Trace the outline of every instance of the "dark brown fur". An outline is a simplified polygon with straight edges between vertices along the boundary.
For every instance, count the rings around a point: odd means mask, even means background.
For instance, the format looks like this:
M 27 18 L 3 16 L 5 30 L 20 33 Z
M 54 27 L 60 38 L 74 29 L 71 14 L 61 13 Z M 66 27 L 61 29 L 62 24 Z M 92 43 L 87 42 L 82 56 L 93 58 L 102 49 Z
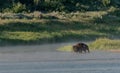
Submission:
M 89 52 L 90 52 L 89 49 L 89 47 L 84 43 L 78 43 L 75 45 L 73 45 L 73 51 L 77 53 L 77 52 L 79 53 L 86 52 L 84 53 Z

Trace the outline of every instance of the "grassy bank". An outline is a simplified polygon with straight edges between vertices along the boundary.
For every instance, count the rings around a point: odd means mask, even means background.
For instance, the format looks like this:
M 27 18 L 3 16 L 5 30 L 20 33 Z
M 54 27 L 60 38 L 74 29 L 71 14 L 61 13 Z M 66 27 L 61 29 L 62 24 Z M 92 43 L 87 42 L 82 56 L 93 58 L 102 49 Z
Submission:
M 97 12 L 87 12 L 67 13 L 53 13 L 43 14 L 44 17 L 40 19 L 10 19 L 6 18 L 4 19 L 0 19 L 0 45 L 5 45 L 29 44 L 34 44 L 51 43 L 61 42 L 78 41 L 89 41 L 94 40 L 98 38 L 102 38 L 104 37 L 114 39 L 114 38 L 118 38 L 119 40 L 120 34 L 120 17 L 117 16 L 111 12 L 107 11 L 101 11 Z M 58 19 L 51 18 L 51 16 L 50 15 L 54 16 Z
M 94 50 L 116 50 L 120 49 L 120 40 L 116 39 L 117 40 L 113 40 L 105 38 L 101 39 L 102 38 L 98 39 L 95 41 L 89 44 L 89 47 Z
M 101 39 L 96 39 L 96 40 L 88 44 L 88 45 L 91 51 L 92 50 L 106 50 L 107 52 L 107 50 L 111 51 L 112 50 L 118 52 L 116 51 L 120 50 L 120 40 L 113 40 L 105 38 L 99 38 Z M 62 47 L 61 47 L 56 50 L 61 51 L 71 52 L 74 51 L 72 49 L 72 45 L 67 45 Z

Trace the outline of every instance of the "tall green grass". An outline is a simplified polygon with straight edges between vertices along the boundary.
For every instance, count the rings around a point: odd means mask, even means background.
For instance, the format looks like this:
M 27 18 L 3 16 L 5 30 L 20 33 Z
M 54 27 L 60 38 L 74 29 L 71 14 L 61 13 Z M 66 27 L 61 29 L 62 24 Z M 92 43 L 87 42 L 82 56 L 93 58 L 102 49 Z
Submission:
M 115 50 L 116 50 L 120 49 L 120 40 L 116 39 L 117 40 L 113 40 L 105 38 L 100 38 L 95 41 L 89 44 L 90 48 L 96 50 L 96 49 L 99 50 L 112 50 L 110 49 Z

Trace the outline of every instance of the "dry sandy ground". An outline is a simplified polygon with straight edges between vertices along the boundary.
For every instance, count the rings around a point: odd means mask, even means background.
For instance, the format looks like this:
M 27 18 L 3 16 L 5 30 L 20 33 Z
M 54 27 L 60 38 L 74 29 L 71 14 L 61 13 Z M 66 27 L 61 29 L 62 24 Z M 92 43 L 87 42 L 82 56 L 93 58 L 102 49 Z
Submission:
M 108 51 L 116 53 L 120 53 L 120 50 L 108 50 Z

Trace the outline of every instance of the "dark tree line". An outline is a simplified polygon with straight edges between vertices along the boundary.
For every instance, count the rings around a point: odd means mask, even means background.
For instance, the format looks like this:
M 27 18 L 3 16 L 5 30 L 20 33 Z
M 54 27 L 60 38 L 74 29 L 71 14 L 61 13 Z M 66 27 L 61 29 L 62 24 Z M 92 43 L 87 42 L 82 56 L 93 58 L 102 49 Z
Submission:
M 120 0 L 0 0 L 0 11 L 3 12 L 9 11 L 14 12 L 20 12 L 25 11 L 29 12 L 36 11 L 46 11 L 44 12 L 53 11 L 64 11 L 68 12 L 77 11 L 89 11 L 98 10 L 102 10 L 108 8 L 112 6 L 117 7 L 119 8 L 120 6 Z

